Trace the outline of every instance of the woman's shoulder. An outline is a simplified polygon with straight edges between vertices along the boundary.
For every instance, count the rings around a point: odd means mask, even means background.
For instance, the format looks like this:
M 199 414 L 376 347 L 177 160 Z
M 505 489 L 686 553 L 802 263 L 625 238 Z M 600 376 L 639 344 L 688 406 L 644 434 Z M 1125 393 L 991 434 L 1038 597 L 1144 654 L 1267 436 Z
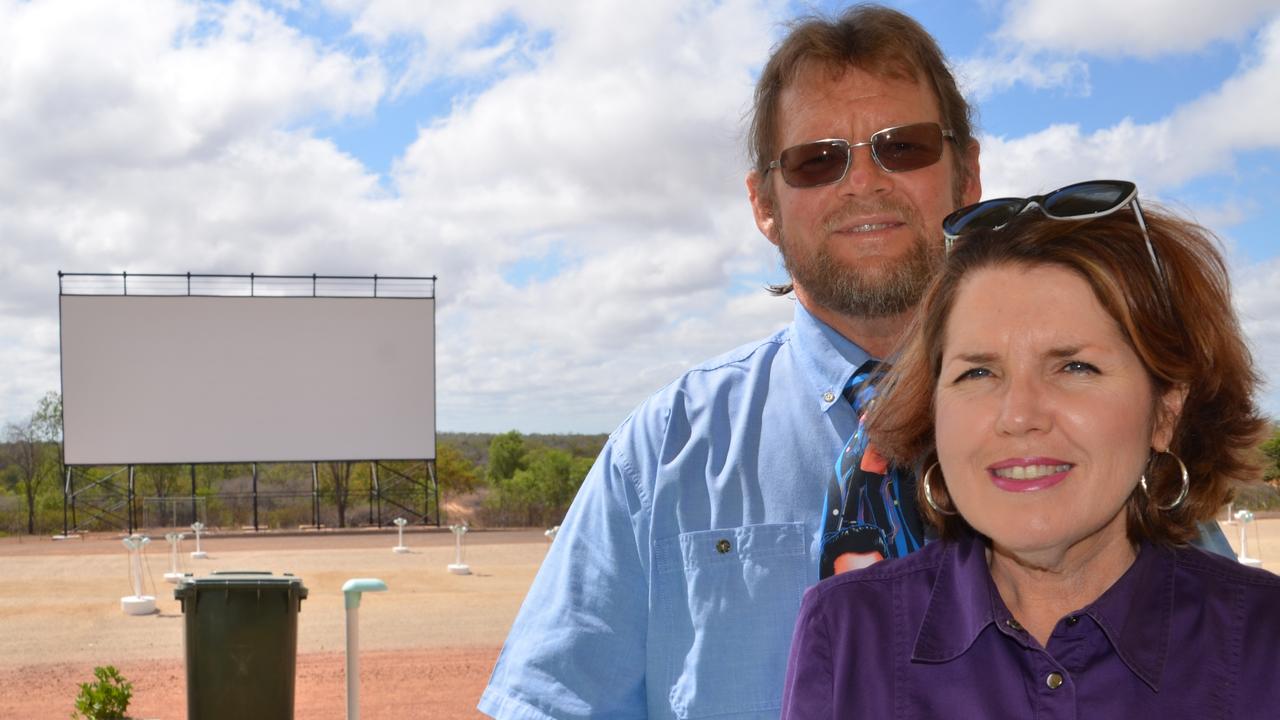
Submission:
M 1232 558 L 1220 556 L 1193 547 L 1175 548 L 1176 572 L 1174 610 L 1175 632 L 1174 647 L 1193 648 L 1203 672 L 1216 667 L 1224 687 L 1235 687 L 1236 701 L 1243 707 L 1275 706 L 1280 700 L 1280 688 L 1272 680 L 1277 642 L 1280 638 L 1280 576 L 1263 569 L 1244 565 Z
M 1235 622 L 1244 623 L 1256 629 L 1266 628 L 1270 638 L 1280 637 L 1280 576 L 1262 568 L 1245 565 L 1232 558 L 1222 556 L 1194 547 L 1180 547 L 1173 550 L 1176 594 L 1180 603 L 1187 603 L 1203 612 L 1234 618 Z
M 1242 564 L 1234 558 L 1226 557 L 1191 546 L 1182 546 L 1173 549 L 1176 566 L 1181 573 L 1201 577 L 1207 581 L 1224 583 L 1252 588 L 1263 593 L 1280 593 L 1280 576 L 1262 568 Z

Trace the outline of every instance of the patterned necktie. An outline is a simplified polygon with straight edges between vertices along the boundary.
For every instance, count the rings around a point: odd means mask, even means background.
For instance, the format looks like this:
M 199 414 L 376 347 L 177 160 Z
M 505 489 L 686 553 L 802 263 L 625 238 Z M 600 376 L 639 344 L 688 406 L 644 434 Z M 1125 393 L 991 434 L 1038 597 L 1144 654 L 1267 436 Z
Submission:
M 924 535 L 915 497 L 916 479 L 910 469 L 890 466 L 868 441 L 865 425 L 866 415 L 876 395 L 876 385 L 888 369 L 887 365 L 870 360 L 858 368 L 845 388 L 844 398 L 851 403 L 858 418 L 857 428 L 837 457 L 824 508 L 824 528 L 819 577 L 827 577 L 847 569 L 864 566 L 880 559 L 904 556 L 922 547 Z

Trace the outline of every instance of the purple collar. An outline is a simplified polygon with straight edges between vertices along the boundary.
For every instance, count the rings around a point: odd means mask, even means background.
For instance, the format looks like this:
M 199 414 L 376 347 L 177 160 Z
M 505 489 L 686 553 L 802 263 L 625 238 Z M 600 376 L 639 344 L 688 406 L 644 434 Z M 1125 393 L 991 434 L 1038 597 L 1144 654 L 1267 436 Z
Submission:
M 925 614 L 921 622 L 912 656 L 913 662 L 946 663 L 963 655 L 990 625 L 1024 647 L 1039 647 L 1035 640 L 1019 628 L 996 589 L 987 565 L 985 539 L 970 532 L 945 547 Z M 1142 543 L 1132 566 L 1092 604 L 1069 616 L 1093 618 L 1127 667 L 1146 684 L 1157 692 L 1167 656 L 1174 597 L 1174 553 L 1170 549 Z

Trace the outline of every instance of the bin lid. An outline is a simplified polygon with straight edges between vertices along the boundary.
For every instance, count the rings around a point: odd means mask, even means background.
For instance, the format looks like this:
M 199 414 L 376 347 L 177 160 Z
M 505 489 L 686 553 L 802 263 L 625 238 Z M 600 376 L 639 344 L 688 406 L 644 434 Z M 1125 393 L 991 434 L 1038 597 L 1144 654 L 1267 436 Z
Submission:
M 175 596 L 179 598 L 189 594 L 213 590 L 268 590 L 280 592 L 296 592 L 300 598 L 306 598 L 308 592 L 301 579 L 287 572 L 277 577 L 268 571 L 216 571 L 207 576 L 199 577 L 187 577 L 181 580 L 175 590 Z

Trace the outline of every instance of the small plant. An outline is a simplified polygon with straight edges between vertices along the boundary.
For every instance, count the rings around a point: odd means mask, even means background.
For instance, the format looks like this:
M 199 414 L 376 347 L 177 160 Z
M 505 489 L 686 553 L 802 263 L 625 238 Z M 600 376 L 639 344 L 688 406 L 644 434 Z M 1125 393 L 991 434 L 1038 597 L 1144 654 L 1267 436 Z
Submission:
M 113 665 L 95 667 L 93 671 L 96 678 L 95 682 L 81 683 L 79 693 L 75 700 L 76 711 L 71 714 L 72 719 L 99 720 L 125 720 L 125 713 L 129 705 L 132 693 L 132 683 L 125 680 Z

